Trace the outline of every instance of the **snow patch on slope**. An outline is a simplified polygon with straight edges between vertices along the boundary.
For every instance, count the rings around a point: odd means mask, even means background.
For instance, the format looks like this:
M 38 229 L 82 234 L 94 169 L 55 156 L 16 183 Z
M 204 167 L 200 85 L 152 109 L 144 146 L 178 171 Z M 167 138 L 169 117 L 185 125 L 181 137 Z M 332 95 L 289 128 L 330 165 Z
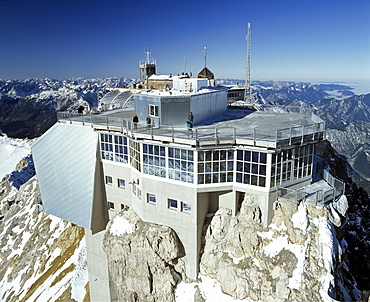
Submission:
M 0 180 L 7 174 L 12 173 L 19 161 L 30 153 L 31 151 L 30 145 L 25 141 L 12 139 L 5 136 L 0 136 Z

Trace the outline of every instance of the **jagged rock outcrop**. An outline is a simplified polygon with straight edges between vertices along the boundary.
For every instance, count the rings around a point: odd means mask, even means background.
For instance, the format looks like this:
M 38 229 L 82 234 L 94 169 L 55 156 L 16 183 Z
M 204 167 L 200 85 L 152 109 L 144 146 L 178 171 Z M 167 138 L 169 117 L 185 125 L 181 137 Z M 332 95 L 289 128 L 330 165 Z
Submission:
M 0 300 L 8 302 L 23 301 L 85 301 L 90 301 L 87 273 L 86 251 L 84 237 L 84 229 L 47 214 L 39 210 L 39 193 L 36 176 L 34 176 L 18 189 L 9 182 L 10 175 L 7 175 L 0 183 L 0 263 Z M 27 161 L 23 160 L 16 166 L 20 169 L 17 176 L 24 179 L 23 171 L 28 166 Z
M 108 259 L 108 265 L 111 278 L 114 283 L 119 302 L 120 301 L 174 301 L 174 289 L 180 279 L 180 275 L 175 271 L 175 265 L 179 271 L 181 268 L 180 258 L 184 255 L 184 249 L 175 232 L 170 228 L 166 226 L 149 223 L 143 221 L 131 210 L 121 212 L 108 224 L 106 233 L 104 238 L 103 247 Z
M 272 224 L 267 228 L 263 228 L 259 218 L 260 209 L 252 196 L 247 194 L 241 206 L 240 211 L 234 218 L 229 210 L 221 209 L 216 213 L 207 229 L 203 254 L 201 258 L 200 273 L 218 280 L 224 292 L 238 299 L 250 298 L 256 301 L 328 301 L 332 298 L 342 300 L 353 300 L 351 290 L 355 287 L 341 258 L 345 244 L 334 229 L 342 226 L 347 208 L 347 202 L 345 196 L 330 207 L 318 207 L 304 203 L 298 204 L 287 202 L 277 202 Z

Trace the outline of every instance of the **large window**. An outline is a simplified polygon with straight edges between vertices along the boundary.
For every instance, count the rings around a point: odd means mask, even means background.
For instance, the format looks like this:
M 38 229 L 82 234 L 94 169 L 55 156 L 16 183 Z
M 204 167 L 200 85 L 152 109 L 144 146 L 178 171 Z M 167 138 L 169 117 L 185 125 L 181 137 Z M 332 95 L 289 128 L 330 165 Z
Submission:
M 166 158 L 165 147 L 156 145 L 143 144 L 143 172 L 146 174 L 158 176 L 166 178 Z
M 116 162 L 128 163 L 128 152 L 127 141 L 127 137 L 119 135 L 114 135 L 115 151 L 115 157 L 114 157 Z
M 101 133 L 100 135 L 101 141 L 101 152 L 102 159 L 114 161 L 113 150 L 113 136 L 114 135 Z
M 214 150 L 210 151 L 198 151 L 198 184 L 218 183 L 233 182 L 234 157 L 234 150 Z
M 236 182 L 252 185 L 264 187 L 266 186 L 266 172 L 267 154 L 265 153 L 246 150 L 237 150 L 237 161 Z
M 301 146 L 286 150 L 282 150 L 282 151 L 272 155 L 272 163 L 271 182 L 271 186 L 273 187 L 302 178 L 306 177 L 311 175 L 312 171 L 313 145 Z
M 101 146 L 101 153 L 102 159 L 119 162 L 124 163 L 128 163 L 127 137 L 120 135 L 115 135 L 102 133 L 100 134 Z
M 191 150 L 176 148 L 168 147 L 168 168 L 169 178 L 174 180 L 178 180 L 183 182 L 194 183 L 194 152 Z
M 130 162 L 133 167 L 139 171 L 141 171 L 140 162 L 140 143 L 134 140 L 129 139 L 130 151 Z

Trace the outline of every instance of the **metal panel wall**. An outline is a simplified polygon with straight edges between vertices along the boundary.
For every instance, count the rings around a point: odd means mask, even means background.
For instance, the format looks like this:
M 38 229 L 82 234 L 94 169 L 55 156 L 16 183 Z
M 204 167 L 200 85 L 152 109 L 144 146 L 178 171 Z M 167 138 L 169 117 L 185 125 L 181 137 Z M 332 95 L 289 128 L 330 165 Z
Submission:
M 97 157 L 98 135 L 92 128 L 88 127 L 64 124 L 57 123 L 32 145 L 32 153 L 34 158 L 35 166 L 43 204 L 45 212 L 56 216 L 88 229 L 91 229 L 92 213 L 94 194 L 94 180 Z
M 186 128 L 186 121 L 187 121 L 190 108 L 190 96 L 183 96 L 179 97 L 163 97 L 161 100 L 161 120 L 163 125 L 168 125 L 182 127 Z
M 227 91 L 217 91 L 208 93 L 192 95 L 191 100 L 190 109 L 189 111 L 193 112 L 194 116 L 194 124 L 197 124 L 205 120 L 213 117 L 220 114 L 224 113 L 227 109 Z
M 146 118 L 149 113 L 149 105 L 154 105 L 158 106 L 159 119 L 161 115 L 160 96 L 150 95 L 144 95 L 138 94 L 133 96 L 134 99 L 135 111 L 139 118 L 139 123 L 146 123 Z

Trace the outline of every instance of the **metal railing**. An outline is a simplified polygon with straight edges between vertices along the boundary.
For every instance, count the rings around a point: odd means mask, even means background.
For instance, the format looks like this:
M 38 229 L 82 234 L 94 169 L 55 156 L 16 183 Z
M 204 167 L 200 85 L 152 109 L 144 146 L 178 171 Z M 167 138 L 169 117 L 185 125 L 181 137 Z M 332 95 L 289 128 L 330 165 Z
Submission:
M 234 127 L 199 127 L 190 129 L 152 125 L 149 127 L 144 124 L 135 124 L 121 117 L 113 117 L 105 115 L 93 114 L 86 115 L 67 112 L 57 112 L 58 121 L 62 120 L 71 123 L 78 122 L 84 125 L 97 128 L 102 127 L 108 130 L 118 130 L 124 133 L 135 135 L 140 135 L 163 136 L 175 138 L 186 138 L 204 141 L 217 141 L 243 139 L 252 141 L 256 145 L 260 142 L 271 142 L 287 144 L 291 145 L 298 140 L 301 143 L 315 140 L 322 139 L 326 123 L 322 122 L 300 126 L 293 126 L 288 128 L 273 130 L 257 128 L 251 129 L 242 129 Z
M 314 191 L 304 188 L 296 189 L 292 189 L 284 187 L 278 187 L 277 194 L 278 198 L 281 198 L 293 201 L 299 203 L 302 201 L 307 201 L 316 205 L 320 205 L 322 206 L 336 199 L 345 193 L 345 183 L 331 175 L 328 171 L 324 170 L 323 179 L 326 183 L 330 185 L 330 189 L 318 189 Z

